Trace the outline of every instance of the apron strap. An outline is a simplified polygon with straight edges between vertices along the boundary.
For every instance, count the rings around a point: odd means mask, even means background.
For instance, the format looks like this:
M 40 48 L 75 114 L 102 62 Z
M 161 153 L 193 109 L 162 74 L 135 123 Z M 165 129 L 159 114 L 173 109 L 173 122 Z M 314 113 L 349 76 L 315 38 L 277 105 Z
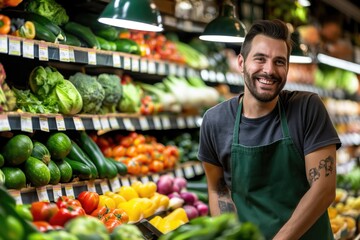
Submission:
M 278 109 L 280 113 L 280 119 L 282 130 L 283 138 L 287 138 L 290 136 L 285 111 L 281 104 L 280 98 L 279 96 L 279 100 L 277 102 Z M 239 142 L 240 122 L 242 113 L 243 102 L 241 98 L 237 112 L 236 117 L 234 129 L 233 134 L 233 142 L 234 144 L 238 144 Z

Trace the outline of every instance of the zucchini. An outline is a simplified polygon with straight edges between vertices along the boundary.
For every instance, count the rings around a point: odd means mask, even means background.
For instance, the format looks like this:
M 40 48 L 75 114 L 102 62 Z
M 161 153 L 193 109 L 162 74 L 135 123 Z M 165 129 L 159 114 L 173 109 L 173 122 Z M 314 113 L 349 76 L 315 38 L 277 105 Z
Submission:
M 35 30 L 36 34 L 35 33 L 35 38 L 39 40 L 43 40 L 47 42 L 56 43 L 57 43 L 57 37 L 50 31 L 44 26 L 40 23 L 34 21 Z
M 82 131 L 80 134 L 80 146 L 88 156 L 91 161 L 93 162 L 97 169 L 99 178 L 104 178 L 108 177 L 108 165 L 103 154 L 97 144 L 88 136 L 86 132 Z
M 104 159 L 107 165 L 108 171 L 108 176 L 106 176 L 110 179 L 113 178 L 117 176 L 118 172 L 117 166 L 109 159 L 105 157 L 104 158 Z
M 100 48 L 103 50 L 111 50 L 111 46 L 107 40 L 101 37 L 97 36 L 96 37 L 96 38 L 98 41 L 100 45 Z
M 85 164 L 91 169 L 93 179 L 98 177 L 98 173 L 97 169 L 95 165 L 89 158 L 84 151 L 80 148 L 78 144 L 72 140 L 72 147 L 67 157 L 75 161 Z
M 85 26 L 75 22 L 69 21 L 69 22 L 65 24 L 64 29 L 71 34 L 72 34 L 86 42 L 87 44 L 90 48 L 101 49 L 101 47 L 95 35 L 89 27 Z
M 113 41 L 119 38 L 119 33 L 121 32 L 114 27 L 107 27 L 109 28 L 105 28 L 97 30 L 95 32 L 96 35 L 108 41 Z
M 81 42 L 79 38 L 69 33 L 66 33 L 66 40 L 59 40 L 59 43 L 62 44 L 68 45 L 71 46 L 75 46 L 80 47 L 82 43 Z
M 116 160 L 112 158 L 106 158 L 110 161 L 116 166 L 118 174 L 120 174 L 122 176 L 126 175 L 128 173 L 127 170 L 127 166 L 122 162 Z
M 84 180 L 91 179 L 92 177 L 92 172 L 90 168 L 85 164 L 68 158 L 69 157 L 65 157 L 64 160 L 66 162 L 71 166 L 74 176 L 75 175 L 79 177 L 79 179 Z

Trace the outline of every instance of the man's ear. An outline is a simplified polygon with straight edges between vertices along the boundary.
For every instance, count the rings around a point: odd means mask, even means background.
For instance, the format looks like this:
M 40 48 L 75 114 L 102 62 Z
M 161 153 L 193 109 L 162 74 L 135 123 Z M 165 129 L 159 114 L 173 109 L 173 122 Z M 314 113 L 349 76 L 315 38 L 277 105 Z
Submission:
M 240 54 L 239 54 L 237 59 L 238 63 L 238 66 L 241 73 L 243 73 L 244 66 L 245 62 L 243 56 Z

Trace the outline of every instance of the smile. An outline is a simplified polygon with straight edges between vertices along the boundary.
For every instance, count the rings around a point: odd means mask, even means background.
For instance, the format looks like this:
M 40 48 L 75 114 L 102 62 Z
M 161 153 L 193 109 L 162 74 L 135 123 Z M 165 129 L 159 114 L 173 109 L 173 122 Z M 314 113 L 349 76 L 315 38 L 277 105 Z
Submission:
M 271 79 L 261 78 L 257 78 L 258 81 L 263 84 L 268 85 L 274 85 L 276 81 L 275 81 Z

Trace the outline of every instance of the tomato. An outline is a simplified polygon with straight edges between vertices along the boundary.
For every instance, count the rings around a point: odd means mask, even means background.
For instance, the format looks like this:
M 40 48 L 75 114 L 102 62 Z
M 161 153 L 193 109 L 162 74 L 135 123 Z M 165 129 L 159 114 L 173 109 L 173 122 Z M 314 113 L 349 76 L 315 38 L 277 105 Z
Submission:
M 140 171 L 142 175 L 147 175 L 149 172 L 149 167 L 146 165 L 142 165 L 141 167 L 141 171 Z
M 51 225 L 46 221 L 36 221 L 32 222 L 33 226 L 34 224 L 36 228 L 41 232 L 45 232 L 51 230 L 53 230 L 54 229 L 52 225 Z
M 57 201 L 56 204 L 58 207 L 58 208 L 75 207 L 82 207 L 81 203 L 78 200 L 70 198 L 66 196 L 60 196 Z
M 118 226 L 122 224 L 122 221 L 119 220 L 115 218 L 111 218 L 113 219 L 110 219 L 104 222 L 105 226 L 110 234 L 111 233 L 112 233 L 114 229 Z
M 137 150 L 135 146 L 129 146 L 126 151 L 126 156 L 130 157 L 134 157 L 138 155 Z
M 110 144 L 108 140 L 103 137 L 98 137 L 97 142 L 96 142 L 99 147 L 101 148 L 105 148 L 110 147 Z
M 125 147 L 121 145 L 116 145 L 118 146 L 115 146 L 112 150 L 113 157 L 118 158 L 116 157 L 121 157 L 125 156 L 126 152 L 126 148 Z
M 149 170 L 153 172 L 160 172 L 164 170 L 164 166 L 163 162 L 156 160 L 154 161 L 152 161 L 149 166 Z
M 33 202 L 30 208 L 32 216 L 34 221 L 48 221 L 53 215 L 57 213 L 58 209 L 59 210 L 57 205 L 53 203 L 45 202 Z
M 98 207 L 99 201 L 99 194 L 95 192 L 85 191 L 84 191 L 80 193 L 77 198 L 79 202 L 80 202 L 86 213 L 86 214 L 90 214 Z
M 129 137 L 123 137 L 120 141 L 120 145 L 126 148 L 130 147 L 132 145 L 133 139 Z
M 145 136 L 141 134 L 140 134 L 134 139 L 133 143 L 136 147 L 137 146 L 140 144 L 146 143 L 145 142 Z
M 132 158 L 132 159 L 129 160 L 126 165 L 127 167 L 128 172 L 129 174 L 133 174 L 136 175 L 140 173 L 141 169 L 141 165 L 137 161 Z
M 104 206 L 98 206 L 90 215 L 94 217 L 97 217 L 99 219 L 105 214 L 106 214 L 111 210 L 108 207 Z
M 18 5 L 23 1 L 21 0 L 5 0 L 4 2 L 6 6 L 16 7 Z

